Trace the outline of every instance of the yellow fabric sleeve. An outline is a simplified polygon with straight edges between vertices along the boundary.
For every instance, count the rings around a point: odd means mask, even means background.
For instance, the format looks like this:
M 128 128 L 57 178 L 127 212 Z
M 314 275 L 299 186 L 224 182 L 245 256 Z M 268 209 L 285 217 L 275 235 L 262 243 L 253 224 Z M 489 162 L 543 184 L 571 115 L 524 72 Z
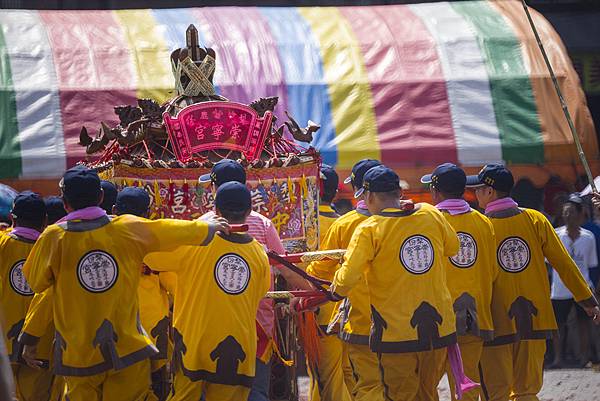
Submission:
M 159 275 L 159 280 L 161 287 L 165 289 L 168 293 L 174 295 L 176 290 L 177 280 L 177 275 L 171 272 L 161 272 Z
M 212 240 L 214 233 L 209 228 L 208 222 L 200 221 L 187 221 L 172 219 L 161 219 L 152 221 L 150 220 L 141 219 L 137 222 L 142 224 L 139 228 L 144 231 L 144 238 L 147 238 L 145 242 L 147 252 L 162 252 L 173 251 L 178 247 L 184 245 L 204 245 Z M 135 229 L 138 227 L 131 227 Z
M 331 281 L 335 273 L 339 266 L 338 262 L 334 260 L 322 260 L 316 261 L 310 263 L 306 270 L 307 273 L 313 276 L 326 280 Z M 332 250 L 341 248 L 338 233 L 338 226 L 332 226 L 327 231 L 320 245 L 320 250 Z
M 372 235 L 371 225 L 363 223 L 357 227 L 353 235 L 348 248 L 343 265 L 335 274 L 332 284 L 332 291 L 342 296 L 346 296 L 351 289 L 364 277 L 364 273 L 370 268 L 375 253 Z
M 542 242 L 542 248 L 545 256 L 551 265 L 557 272 L 565 285 L 573 295 L 575 300 L 578 302 L 590 299 L 593 295 L 591 290 L 586 282 L 577 266 L 568 253 L 549 221 L 543 215 L 535 213 L 534 217 L 538 231 L 539 237 Z
M 181 246 L 173 251 L 165 252 L 152 252 L 145 256 L 144 263 L 154 271 L 165 272 L 176 272 L 185 268 L 187 265 L 190 259 L 188 255 L 195 247 L 189 246 Z
M 149 266 L 152 270 L 159 271 L 176 271 L 184 267 L 189 259 L 185 255 L 191 249 L 190 245 L 200 246 L 205 245 L 211 241 L 214 236 L 214 232 L 211 232 L 208 223 L 199 220 L 193 221 L 186 221 L 171 219 L 161 219 L 153 221 L 146 220 L 144 226 L 147 236 L 152 239 L 146 243 L 147 254 L 144 259 L 144 263 Z
M 53 321 L 53 289 L 52 287 L 41 293 L 36 293 L 33 298 L 29 306 L 22 332 L 35 337 L 41 337 L 47 333 L 51 328 Z
M 54 271 L 59 268 L 60 260 L 60 248 L 55 246 L 58 242 L 61 228 L 57 226 L 49 226 L 37 240 L 28 257 L 23 267 L 23 273 L 31 289 L 36 293 L 42 293 L 54 283 Z

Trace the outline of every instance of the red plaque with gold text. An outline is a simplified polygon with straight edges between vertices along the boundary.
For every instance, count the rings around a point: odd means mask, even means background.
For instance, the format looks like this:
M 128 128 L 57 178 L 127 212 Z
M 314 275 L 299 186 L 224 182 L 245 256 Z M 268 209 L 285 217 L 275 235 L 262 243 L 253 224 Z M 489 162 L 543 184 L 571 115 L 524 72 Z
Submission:
M 266 136 L 270 131 L 272 119 L 272 113 L 268 111 L 261 118 L 253 108 L 239 103 L 214 101 L 194 104 L 184 108 L 173 118 L 167 113 L 163 114 L 164 122 L 176 156 L 181 162 L 186 162 L 194 158 L 194 153 L 210 150 L 224 149 L 242 152 L 247 160 L 251 161 L 259 157 Z

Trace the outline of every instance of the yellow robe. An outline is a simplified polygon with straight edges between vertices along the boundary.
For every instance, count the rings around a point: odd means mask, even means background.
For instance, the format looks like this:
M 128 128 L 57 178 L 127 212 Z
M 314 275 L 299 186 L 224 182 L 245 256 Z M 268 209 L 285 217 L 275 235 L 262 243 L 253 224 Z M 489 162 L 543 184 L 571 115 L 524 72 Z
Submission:
M 488 340 L 493 339 L 493 324 L 491 312 L 492 285 L 498 274 L 499 269 L 496 260 L 494 231 L 491 222 L 479 212 L 473 210 L 468 213 L 453 215 L 447 212 L 441 212 L 457 233 L 460 243 L 459 254 L 444 259 L 446 270 L 447 285 L 451 295 L 457 320 L 456 329 L 458 335 L 473 335 Z
M 14 235 L 10 231 L 0 235 L 0 321 L 10 361 L 12 362 L 12 367 L 18 399 L 26 401 L 40 401 L 47 400 L 50 396 L 53 376 L 50 370 L 51 350 L 53 335 L 52 330 L 46 330 L 40 333 L 41 339 L 35 339 L 38 346 L 37 358 L 44 363 L 43 369 L 34 369 L 24 364 L 21 355 L 23 348 L 22 343 L 18 342 L 19 336 L 25 324 L 29 309 L 37 304 L 42 295 L 34 293 L 23 274 L 23 266 L 36 242 Z
M 369 294 L 373 326 L 370 338 L 370 346 L 373 351 L 382 353 L 417 352 L 445 347 L 456 342 L 455 321 L 451 297 L 446 285 L 444 259 L 455 255 L 460 247 L 455 231 L 436 208 L 427 204 L 417 204 L 414 211 L 408 212 L 392 209 L 387 209 L 363 222 L 355 231 L 349 246 L 342 268 L 336 272 L 332 285 L 334 291 L 343 296 L 351 292 L 355 285 L 366 277 Z
M 157 348 L 159 353 L 153 357 L 152 366 L 152 371 L 155 371 L 165 365 L 168 359 L 168 351 L 169 341 L 168 341 L 170 322 L 169 315 L 169 301 L 167 292 L 161 285 L 159 275 L 155 273 L 144 271 L 141 276 L 138 289 L 139 311 L 140 319 L 142 326 Z
M 359 281 L 343 303 L 339 307 L 339 313 L 331 317 L 335 321 L 339 320 L 340 326 L 340 338 L 346 342 L 367 345 L 370 329 L 370 310 L 366 283 L 364 279 Z M 356 227 L 370 216 L 367 209 L 356 209 L 337 219 L 330 227 L 321 242 L 321 249 L 325 250 L 340 249 L 347 249 Z M 335 261 L 324 260 L 312 262 L 306 270 L 310 274 L 329 281 L 333 280 L 334 274 L 341 266 Z
M 368 336 L 370 324 L 368 294 L 364 279 L 345 300 L 336 304 L 330 316 L 330 327 L 333 332 L 337 332 L 342 341 L 341 358 L 344 381 L 353 399 L 360 399 L 364 395 L 369 398 L 371 393 L 381 393 L 381 389 L 378 370 L 372 368 L 377 362 L 375 355 L 368 350 Z M 346 249 L 356 227 L 370 216 L 367 209 L 357 208 L 334 221 L 321 239 L 320 250 Z M 311 263 L 307 269 L 310 274 L 331 281 L 335 273 L 341 266 L 337 261 L 324 260 Z M 326 357 L 330 355 L 338 355 L 340 352 L 325 352 Z M 319 321 L 322 325 L 326 324 L 325 313 L 322 313 L 323 320 Z M 344 394 L 337 396 L 343 400 Z M 335 366 L 332 362 L 328 366 Z M 351 306 L 351 301 L 356 307 Z M 356 346 L 351 348 L 352 343 Z
M 174 271 L 178 276 L 173 315 L 175 357 L 181 364 L 183 374 L 192 381 L 250 387 L 255 373 L 256 337 L 255 317 L 259 302 L 270 288 L 270 266 L 263 246 L 249 236 L 235 234 L 227 237 L 217 236 L 206 247 L 181 247 L 173 252 L 152 253 L 143 260 L 154 271 Z
M 18 337 L 24 325 L 28 309 L 35 295 L 23 273 L 24 264 L 36 242 L 8 233 L 0 236 L 0 319 L 10 360 L 15 363 L 21 361 L 22 346 L 18 342 Z M 52 340 L 52 333 L 48 333 L 38 346 L 38 357 L 47 363 L 50 358 L 50 352 Z
M 488 215 L 494 227 L 497 242 L 496 257 L 500 267 L 498 277 L 494 285 L 494 293 L 492 303 L 492 311 L 495 330 L 495 339 L 488 344 L 496 345 L 509 343 L 519 339 L 548 339 L 557 328 L 550 297 L 550 289 L 545 259 L 551 264 L 567 287 L 573 294 L 576 301 L 593 304 L 593 295 L 585 280 L 558 237 L 550 223 L 544 215 L 534 210 L 514 208 Z
M 201 244 L 211 238 L 208 225 L 203 222 L 191 222 L 175 220 L 160 220 L 152 221 L 129 215 L 124 215 L 112 218 L 105 216 L 95 220 L 71 221 L 48 227 L 38 240 L 24 266 L 24 274 L 34 291 L 42 292 L 51 287 L 54 291 L 53 317 L 56 330 L 55 353 L 55 373 L 64 376 L 92 376 L 112 369 L 120 370 L 154 355 L 158 352 L 139 324 L 137 291 L 140 277 L 140 269 L 144 256 L 152 250 L 170 250 L 185 244 Z

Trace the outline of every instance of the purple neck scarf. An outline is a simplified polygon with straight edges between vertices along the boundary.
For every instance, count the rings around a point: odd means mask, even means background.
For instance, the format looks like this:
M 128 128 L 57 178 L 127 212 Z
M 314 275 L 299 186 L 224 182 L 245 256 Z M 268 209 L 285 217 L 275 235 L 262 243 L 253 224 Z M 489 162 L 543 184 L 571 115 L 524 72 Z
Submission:
M 490 213 L 497 212 L 512 208 L 517 208 L 518 204 L 510 197 L 498 199 L 489 203 L 488 204 L 485 209 L 485 213 L 486 215 Z
M 29 240 L 36 241 L 39 237 L 41 234 L 40 232 L 36 230 L 31 228 L 21 227 L 14 227 L 11 231 L 10 233 L 15 235 Z
M 57 224 L 60 223 L 72 220 L 94 220 L 107 215 L 105 210 L 97 206 L 93 206 L 74 211 L 68 214 L 56 222 Z
M 450 215 L 457 215 L 467 213 L 471 211 L 469 204 L 465 200 L 461 199 L 447 199 L 435 205 L 437 209 L 446 211 L 450 213 Z
M 356 208 L 359 209 L 366 209 L 364 210 L 368 209 L 365 201 L 364 200 L 360 200 L 357 204 Z

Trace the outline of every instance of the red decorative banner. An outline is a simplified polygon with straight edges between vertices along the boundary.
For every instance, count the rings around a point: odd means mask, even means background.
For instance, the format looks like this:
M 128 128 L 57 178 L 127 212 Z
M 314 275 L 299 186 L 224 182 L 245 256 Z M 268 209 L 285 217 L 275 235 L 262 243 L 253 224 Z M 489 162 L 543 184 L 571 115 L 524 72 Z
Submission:
M 247 169 L 247 185 L 251 192 L 253 206 L 253 210 L 264 215 L 270 219 L 277 230 L 288 252 L 304 252 L 317 249 L 318 244 L 319 164 L 315 161 L 294 166 L 274 168 L 254 169 Z M 197 219 L 205 213 L 214 209 L 214 194 L 210 185 L 198 184 L 197 177 L 210 171 L 204 168 L 196 169 L 150 169 L 129 167 L 124 165 L 119 165 L 100 173 L 103 179 L 111 180 L 120 188 L 124 186 L 134 186 L 143 187 L 151 197 L 150 219 L 164 218 Z
M 267 111 L 262 119 L 255 110 L 248 106 L 233 102 L 204 102 L 188 106 L 181 110 L 175 118 L 171 117 L 167 112 L 162 115 L 177 158 L 182 162 L 186 162 L 193 158 L 193 154 L 201 151 L 225 149 L 242 152 L 250 162 L 260 156 L 265 138 L 271 127 L 272 113 Z

